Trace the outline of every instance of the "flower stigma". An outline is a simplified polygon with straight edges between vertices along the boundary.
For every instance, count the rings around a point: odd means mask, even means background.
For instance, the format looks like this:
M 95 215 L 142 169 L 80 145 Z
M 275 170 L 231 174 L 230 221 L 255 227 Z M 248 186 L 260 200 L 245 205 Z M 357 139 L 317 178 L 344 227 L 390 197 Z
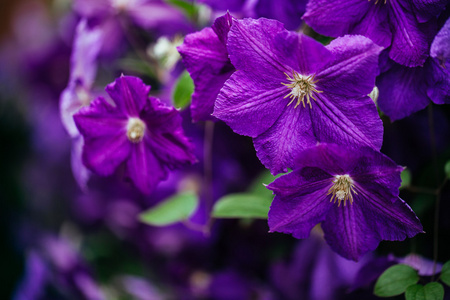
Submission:
M 318 80 L 314 81 L 315 74 L 306 76 L 300 74 L 293 70 L 293 77 L 291 77 L 285 73 L 287 79 L 291 83 L 280 83 L 291 89 L 290 93 L 285 96 L 284 98 L 288 97 L 292 100 L 286 105 L 288 106 L 292 103 L 297 99 L 296 104 L 294 108 L 296 108 L 302 103 L 305 108 L 305 96 L 306 98 L 306 102 L 312 109 L 311 98 L 316 101 L 318 100 L 314 97 L 314 93 L 322 93 L 322 91 L 318 91 L 315 84 Z
M 336 203 L 338 200 L 338 208 L 343 200 L 345 206 L 348 199 L 352 205 L 353 203 L 353 197 L 352 193 L 357 194 L 354 188 L 354 182 L 352 178 L 347 174 L 345 175 L 336 175 L 332 181 L 333 183 L 332 187 L 328 191 L 327 195 L 333 194 L 332 195 L 330 202 Z
M 137 143 L 141 142 L 144 136 L 146 127 L 145 123 L 141 120 L 142 119 L 131 117 L 133 118 L 129 118 L 127 126 L 127 134 L 128 140 L 132 142 L 133 143 Z

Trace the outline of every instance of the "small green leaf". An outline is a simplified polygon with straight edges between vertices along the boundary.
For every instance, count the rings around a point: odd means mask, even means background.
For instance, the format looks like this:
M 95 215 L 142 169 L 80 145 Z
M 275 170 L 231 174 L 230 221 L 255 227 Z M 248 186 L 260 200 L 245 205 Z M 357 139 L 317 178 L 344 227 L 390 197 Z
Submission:
M 191 100 L 191 97 L 194 91 L 194 84 L 188 72 L 184 71 L 180 76 L 175 84 L 172 97 L 173 98 L 174 106 L 178 108 L 182 109 L 189 105 Z
M 413 285 L 409 286 L 406 290 L 405 295 L 406 300 L 443 300 L 444 296 L 444 288 L 440 283 L 436 282 L 432 282 L 425 285 L 425 286 L 418 284 Z
M 405 168 L 401 173 L 401 180 L 402 180 L 401 184 L 400 189 L 402 189 L 409 186 L 411 183 L 411 171 L 410 173 L 409 169 Z
M 237 193 L 227 195 L 219 199 L 214 206 L 213 209 L 212 216 L 218 218 L 256 218 L 267 219 L 268 213 L 271 204 L 272 198 L 267 199 L 267 198 L 252 194 L 248 193 Z
M 408 287 L 405 292 L 405 296 L 406 300 L 425 300 L 425 295 L 424 286 L 419 284 L 415 284 Z
M 185 1 L 181 0 L 167 0 L 165 1 L 181 9 L 189 18 L 193 18 L 198 12 L 198 6 L 197 6 L 193 4 L 194 2 Z
M 446 284 L 446 285 L 450 286 L 450 261 L 447 261 L 443 266 L 441 271 L 440 280 Z
M 167 225 L 188 219 L 192 215 L 196 209 L 198 204 L 198 196 L 191 192 L 185 192 L 187 193 L 182 193 L 172 196 L 155 206 L 146 211 L 142 212 L 139 216 L 139 220 L 150 225 L 159 226 L 163 226 Z
M 408 287 L 418 282 L 419 278 L 417 271 L 409 266 L 403 264 L 399 264 L 391 267 L 386 270 L 378 279 L 375 285 L 374 292 L 376 296 L 383 297 L 389 297 L 399 295 L 405 292 Z
M 447 178 L 450 178 L 450 161 L 447 161 L 444 167 L 445 175 L 446 173 Z

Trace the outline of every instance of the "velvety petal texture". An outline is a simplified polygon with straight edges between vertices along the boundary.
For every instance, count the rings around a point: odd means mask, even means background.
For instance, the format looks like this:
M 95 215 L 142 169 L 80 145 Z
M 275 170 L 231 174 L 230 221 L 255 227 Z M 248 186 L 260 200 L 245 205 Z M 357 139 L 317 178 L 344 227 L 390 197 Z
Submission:
M 274 20 L 260 19 L 245 19 L 234 22 L 229 33 L 227 47 L 231 61 L 237 70 L 225 83 L 217 98 L 213 115 L 227 123 L 236 133 L 254 138 L 255 149 L 260 160 L 273 174 L 284 172 L 293 165 L 293 158 L 297 152 L 321 142 L 366 146 L 372 147 L 377 150 L 381 148 L 383 128 L 373 101 L 367 96 L 373 89 L 378 71 L 378 55 L 382 49 L 367 38 L 360 36 L 348 36 L 337 39 L 326 47 L 306 36 L 285 30 L 282 24 Z
M 405 0 L 379 1 L 341 0 L 312 0 L 308 3 L 306 12 L 303 18 L 312 28 L 321 34 L 336 37 L 346 34 L 360 34 L 369 38 L 379 45 L 385 47 L 389 47 L 389 57 L 400 64 L 411 67 L 422 66 L 428 56 L 428 51 L 431 41 L 429 37 L 435 35 L 436 18 L 445 7 L 446 1 L 440 0 L 427 1 L 417 0 L 413 1 Z
M 295 166 L 292 172 L 278 178 L 267 187 L 274 192 L 275 196 L 268 215 L 270 231 L 289 233 L 298 238 L 307 238 L 311 229 L 317 224 L 321 222 L 326 241 L 332 249 L 345 258 L 357 261 L 363 254 L 376 248 L 381 240 L 403 240 L 407 237 L 412 237 L 423 231 L 420 222 L 408 205 L 398 197 L 398 189 L 400 185 L 400 173 L 402 169 L 386 156 L 368 147 L 360 148 L 351 148 L 330 144 L 320 144 L 302 152 L 298 153 Z
M 196 122 L 203 120 L 215 120 L 211 115 L 213 111 L 215 101 L 220 90 L 225 82 L 235 70 L 228 57 L 228 52 L 226 46 L 227 36 L 233 21 L 231 15 L 227 13 L 223 16 L 216 19 L 212 28 L 206 28 L 198 32 L 187 35 L 182 45 L 177 48 L 181 55 L 186 68 L 190 74 L 194 82 L 195 88 L 191 103 L 191 112 L 193 121 Z
M 124 162 L 126 166 L 126 174 L 142 193 L 149 194 L 161 180 L 166 179 L 168 174 L 167 170 L 195 162 L 192 146 L 184 134 L 181 124 L 181 118 L 175 108 L 165 106 L 159 99 L 147 96 L 151 86 L 146 86 L 138 77 L 122 76 L 105 88 L 108 93 L 114 101 L 115 107 L 100 97 L 93 101 L 89 107 L 82 108 L 74 117 L 76 125 L 84 139 L 82 158 L 84 164 L 95 173 L 105 176 L 110 175 Z

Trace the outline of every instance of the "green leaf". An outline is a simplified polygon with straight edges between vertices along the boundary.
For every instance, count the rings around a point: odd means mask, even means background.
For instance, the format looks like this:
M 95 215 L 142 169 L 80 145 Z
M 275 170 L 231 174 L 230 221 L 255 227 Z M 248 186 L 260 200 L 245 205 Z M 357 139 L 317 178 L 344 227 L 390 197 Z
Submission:
M 192 215 L 196 209 L 198 204 L 198 196 L 190 191 L 185 193 L 181 193 L 174 196 L 170 197 L 162 202 L 146 211 L 142 212 L 139 216 L 139 220 L 150 225 L 159 226 L 163 226 L 167 225 L 188 219 Z
M 402 180 L 401 184 L 400 189 L 402 189 L 409 186 L 411 183 L 411 171 L 410 173 L 409 169 L 405 168 L 401 173 L 401 180 Z
M 445 175 L 446 173 L 447 178 L 450 178 L 450 161 L 447 161 L 444 167 Z
M 432 282 L 425 285 L 425 286 L 418 284 L 413 285 L 409 286 L 406 290 L 405 296 L 406 300 L 443 300 L 444 296 L 444 288 L 440 283 L 436 282 Z
M 249 193 L 257 195 L 268 198 L 273 198 L 273 194 L 271 190 L 269 190 L 264 186 L 272 182 L 277 178 L 283 174 L 276 175 L 278 176 L 274 176 L 267 170 L 265 170 L 251 183 L 249 188 L 248 189 Z
M 440 280 L 446 284 L 446 285 L 450 286 L 450 261 L 447 261 L 443 266 L 441 271 Z
M 194 5 L 193 2 L 186 1 L 180 0 L 167 0 L 165 1 L 179 8 L 190 18 L 194 18 L 198 12 L 198 6 Z
M 389 297 L 399 295 L 405 292 L 408 287 L 418 282 L 419 278 L 417 271 L 411 267 L 403 264 L 399 264 L 391 267 L 386 270 L 378 279 L 375 285 L 374 292 L 376 296 L 383 297 Z
M 252 194 L 248 193 L 237 193 L 227 195 L 219 199 L 214 205 L 212 215 L 217 218 L 256 218 L 267 219 L 268 212 L 271 204 L 272 198 L 267 199 L 267 198 Z
M 172 96 L 175 108 L 176 107 L 182 109 L 189 105 L 191 101 L 191 97 L 194 91 L 194 84 L 188 72 L 184 71 L 180 76 L 175 84 L 175 85 Z

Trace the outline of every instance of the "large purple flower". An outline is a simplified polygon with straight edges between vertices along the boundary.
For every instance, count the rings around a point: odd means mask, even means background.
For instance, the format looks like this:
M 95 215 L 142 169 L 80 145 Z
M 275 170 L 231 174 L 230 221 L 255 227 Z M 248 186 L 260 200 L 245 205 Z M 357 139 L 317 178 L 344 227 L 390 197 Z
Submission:
M 405 0 L 312 0 L 308 3 L 306 12 L 303 18 L 313 29 L 322 34 L 335 37 L 347 34 L 360 34 L 368 37 L 381 46 L 386 47 L 390 46 L 389 55 L 396 62 L 409 67 L 423 65 L 428 55 L 428 51 L 431 41 L 429 37 L 434 35 L 436 19 L 448 1 L 444 0 L 417 0 L 413 1 Z
M 220 90 L 225 82 L 235 70 L 228 57 L 228 52 L 226 46 L 227 40 L 227 36 L 233 21 L 234 20 L 229 13 L 217 18 L 211 28 L 206 28 L 199 32 L 187 35 L 183 44 L 178 49 L 183 59 L 183 61 L 195 84 L 195 90 L 192 96 L 191 111 L 193 121 L 208 120 L 214 119 L 211 115 L 213 111 L 215 101 Z
M 150 86 L 146 86 L 139 78 L 126 76 L 122 76 L 113 83 L 107 86 L 106 90 L 114 102 L 116 106 L 113 106 L 101 97 L 94 100 L 89 107 L 82 108 L 74 117 L 75 123 L 84 139 L 85 143 L 83 149 L 83 163 L 95 173 L 106 176 L 112 174 L 121 163 L 126 162 L 127 174 L 141 192 L 148 194 L 154 189 L 158 182 L 167 178 L 167 169 L 195 162 L 191 144 L 184 135 L 178 111 L 172 107 L 167 107 L 157 99 L 149 96 Z
M 294 154 L 319 142 L 368 146 L 378 150 L 382 143 L 382 124 L 373 101 L 367 96 L 373 89 L 378 69 L 378 54 L 382 49 L 363 36 L 348 36 L 334 40 L 330 45 L 326 47 L 306 36 L 285 30 L 282 24 L 274 20 L 260 19 L 245 19 L 233 23 L 228 38 L 228 49 L 231 61 L 237 70 L 226 82 L 216 101 L 213 115 L 227 123 L 236 133 L 253 137 L 258 156 L 262 163 L 274 173 L 284 172 L 292 166 Z
M 290 233 L 297 238 L 307 238 L 311 230 L 316 224 L 321 223 L 325 239 L 332 249 L 342 256 L 348 259 L 358 260 L 363 254 L 376 248 L 381 240 L 403 240 L 407 237 L 412 237 L 421 232 L 422 228 L 420 222 L 408 205 L 398 197 L 399 192 L 401 167 L 397 166 L 392 160 L 380 153 L 369 148 L 350 148 L 329 144 L 319 144 L 318 146 L 305 150 L 299 154 L 292 172 L 277 179 L 267 187 L 274 192 L 275 197 L 270 209 L 268 217 L 270 231 Z

